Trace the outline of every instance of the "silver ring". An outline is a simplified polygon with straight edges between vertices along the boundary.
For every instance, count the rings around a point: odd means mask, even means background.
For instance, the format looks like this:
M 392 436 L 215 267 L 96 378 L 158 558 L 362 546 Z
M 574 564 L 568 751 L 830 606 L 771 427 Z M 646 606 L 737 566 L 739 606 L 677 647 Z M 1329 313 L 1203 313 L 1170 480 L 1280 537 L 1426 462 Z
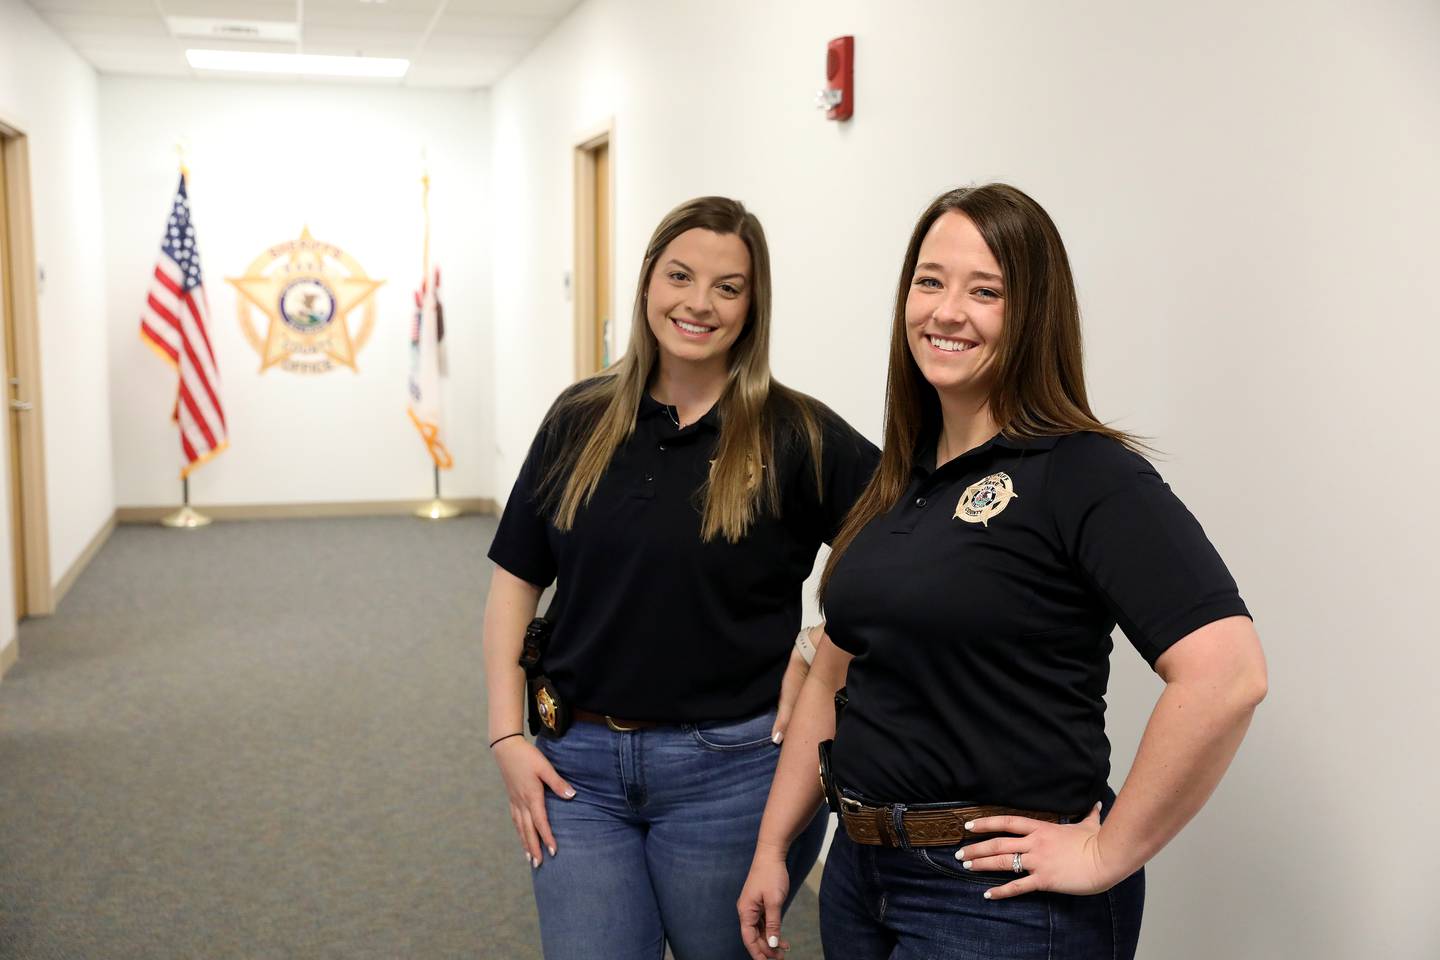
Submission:
M 1018 852 L 1013 854 L 1012 861 L 1012 871 L 1017 874 L 1024 872 L 1021 859 L 1022 854 Z

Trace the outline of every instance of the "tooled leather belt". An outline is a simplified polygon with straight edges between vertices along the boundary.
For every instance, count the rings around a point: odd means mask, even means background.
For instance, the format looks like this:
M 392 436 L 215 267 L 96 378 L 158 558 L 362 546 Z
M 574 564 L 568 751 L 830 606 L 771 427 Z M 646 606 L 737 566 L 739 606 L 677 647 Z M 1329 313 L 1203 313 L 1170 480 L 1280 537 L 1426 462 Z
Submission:
M 1051 822 L 1079 819 L 1069 815 L 981 805 L 935 809 L 903 810 L 901 821 L 908 845 L 914 847 L 943 846 L 957 845 L 973 838 L 991 838 L 995 833 L 979 833 L 965 829 L 965 823 L 985 817 L 1016 816 Z M 871 806 L 847 797 L 841 797 L 840 820 L 848 836 L 856 844 L 898 847 L 902 845 L 895 829 L 895 815 L 899 810 L 893 806 Z

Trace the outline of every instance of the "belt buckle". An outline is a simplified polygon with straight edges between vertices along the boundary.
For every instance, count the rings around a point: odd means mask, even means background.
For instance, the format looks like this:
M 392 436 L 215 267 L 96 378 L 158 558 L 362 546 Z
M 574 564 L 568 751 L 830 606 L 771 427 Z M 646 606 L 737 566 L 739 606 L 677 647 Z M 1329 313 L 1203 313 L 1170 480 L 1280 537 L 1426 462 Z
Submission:
M 611 731 L 624 733 L 629 732 L 634 732 L 640 729 L 638 726 L 626 726 L 619 723 L 609 715 L 605 715 L 604 718 L 607 726 Z

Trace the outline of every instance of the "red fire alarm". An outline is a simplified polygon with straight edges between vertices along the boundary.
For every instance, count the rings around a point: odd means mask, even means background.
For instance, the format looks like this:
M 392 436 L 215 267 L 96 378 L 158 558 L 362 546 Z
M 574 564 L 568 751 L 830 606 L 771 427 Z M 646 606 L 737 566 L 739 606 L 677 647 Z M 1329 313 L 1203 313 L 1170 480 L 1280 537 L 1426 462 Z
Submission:
M 831 40 L 828 45 L 826 64 L 826 87 L 819 92 L 817 106 L 825 110 L 828 119 L 841 121 L 851 119 L 854 107 L 854 36 L 844 36 Z

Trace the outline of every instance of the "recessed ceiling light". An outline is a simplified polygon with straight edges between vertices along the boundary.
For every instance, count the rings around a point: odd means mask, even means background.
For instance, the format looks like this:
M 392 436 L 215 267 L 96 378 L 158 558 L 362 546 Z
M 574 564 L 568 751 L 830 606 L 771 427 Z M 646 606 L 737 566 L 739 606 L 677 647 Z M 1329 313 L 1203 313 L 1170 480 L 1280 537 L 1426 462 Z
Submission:
M 231 72 L 251 72 L 271 74 L 343 77 L 401 78 L 408 72 L 409 60 L 398 58 L 361 57 L 255 52 L 228 50 L 191 49 L 186 51 L 187 60 L 195 69 Z

